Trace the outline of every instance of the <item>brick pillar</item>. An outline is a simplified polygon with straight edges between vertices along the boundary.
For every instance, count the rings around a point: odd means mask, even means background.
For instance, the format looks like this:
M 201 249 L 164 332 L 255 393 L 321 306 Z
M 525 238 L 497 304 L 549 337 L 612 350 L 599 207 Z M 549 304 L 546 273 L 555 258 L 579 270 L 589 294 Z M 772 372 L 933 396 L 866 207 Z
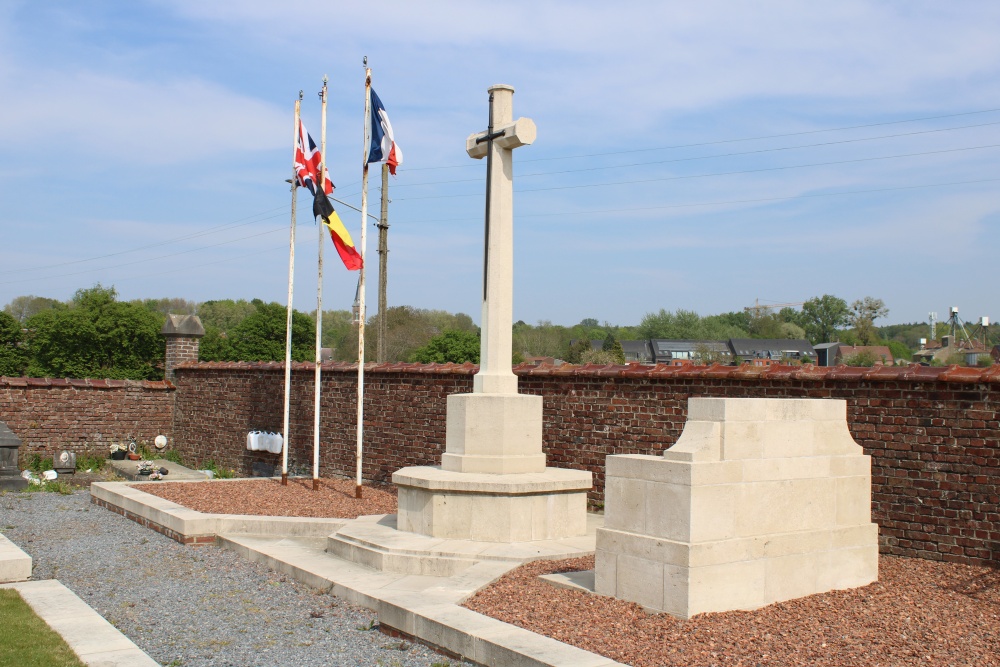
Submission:
M 179 364 L 189 361 L 197 361 L 199 349 L 199 339 L 206 333 L 199 317 L 195 315 L 176 315 L 170 314 L 160 333 L 166 338 L 165 363 L 165 379 L 172 382 L 174 378 L 174 370 Z

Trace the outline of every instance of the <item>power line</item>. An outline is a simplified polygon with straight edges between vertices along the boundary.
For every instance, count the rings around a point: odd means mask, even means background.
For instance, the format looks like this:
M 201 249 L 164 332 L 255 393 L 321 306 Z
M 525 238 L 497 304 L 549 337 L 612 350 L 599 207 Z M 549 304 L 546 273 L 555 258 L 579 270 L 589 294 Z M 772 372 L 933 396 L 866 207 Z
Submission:
M 48 276 L 1 282 L 0 285 L 7 285 L 56 278 L 73 276 L 140 264 L 145 264 L 149 262 L 178 256 L 242 241 L 248 239 L 275 233 L 287 228 L 280 227 L 248 236 L 243 236 L 236 239 L 208 245 L 150 258 L 117 264 L 113 266 L 100 267 L 76 272 Z
M 903 154 L 804 164 L 734 171 L 643 179 L 577 185 L 555 186 L 540 188 L 516 189 L 515 192 L 522 193 L 612 186 L 637 184 L 733 175 L 825 166 L 922 156 L 984 149 L 1000 147 L 1000 144 L 988 145 Z M 401 198 L 396 201 L 407 201 L 433 199 L 456 198 L 482 196 L 481 192 L 457 195 L 436 195 L 430 196 Z
M 150 244 L 99 256 L 54 264 L 32 267 L 2 270 L 0 274 L 15 273 L 22 273 L 26 271 L 34 271 L 66 266 L 104 259 L 156 247 L 204 236 L 228 229 L 244 226 L 272 219 L 279 216 L 274 215 L 252 220 L 250 219 L 281 209 L 287 209 L 287 205 L 264 211 L 227 223 L 198 232 L 183 236 L 160 241 Z M 248 220 L 251 222 L 242 222 Z
M 987 123 L 930 130 L 926 130 L 872 137 L 850 139 L 793 146 L 788 146 L 703 156 L 699 156 L 632 163 L 628 164 L 591 167 L 545 172 L 537 172 L 517 175 L 517 179 L 575 173 L 647 166 L 758 154 L 808 148 L 820 147 L 918 135 L 996 125 L 1000 125 L 1000 121 Z M 395 187 L 409 187 L 470 182 L 482 182 L 480 178 L 400 184 Z
M 617 209 L 600 209 L 554 213 L 538 213 L 518 214 L 516 218 L 549 217 L 576 216 L 615 213 L 626 213 L 685 208 L 781 201 L 790 201 L 805 198 L 831 197 L 930 188 L 945 187 L 949 186 L 998 182 L 1000 178 L 904 186 L 898 186 L 861 190 L 825 193 L 804 194 L 782 197 L 775 197 L 691 203 Z M 403 221 L 409 224 L 420 224 L 434 222 L 471 221 L 470 217 L 443 219 L 429 219 L 413 221 Z
M 1000 111 L 1000 108 L 982 110 L 916 118 L 859 125 L 769 135 L 704 142 L 619 151 L 528 159 L 519 160 L 520 163 L 575 159 L 667 150 L 752 141 L 788 137 L 883 126 L 974 115 Z M 469 163 L 464 164 L 433 167 L 409 168 L 401 168 L 401 171 L 426 171 L 467 167 L 476 165 Z

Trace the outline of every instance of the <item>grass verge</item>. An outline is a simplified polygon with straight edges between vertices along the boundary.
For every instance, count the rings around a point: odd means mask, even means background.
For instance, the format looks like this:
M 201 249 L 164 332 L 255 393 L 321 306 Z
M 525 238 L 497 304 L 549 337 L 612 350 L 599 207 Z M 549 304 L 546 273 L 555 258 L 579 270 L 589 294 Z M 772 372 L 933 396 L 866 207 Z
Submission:
M 8 589 L 0 589 L 0 617 L 3 621 L 0 625 L 0 667 L 84 667 L 84 665 L 62 638 L 37 616 L 16 590 Z

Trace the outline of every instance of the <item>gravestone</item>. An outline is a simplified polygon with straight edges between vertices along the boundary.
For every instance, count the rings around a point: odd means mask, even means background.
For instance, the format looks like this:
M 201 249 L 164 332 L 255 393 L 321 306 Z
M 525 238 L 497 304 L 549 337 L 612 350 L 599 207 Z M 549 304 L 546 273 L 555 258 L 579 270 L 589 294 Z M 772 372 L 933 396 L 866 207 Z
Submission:
M 20 438 L 10 430 L 4 422 L 0 422 L 0 491 L 19 491 L 27 488 L 28 482 L 20 476 L 20 470 L 18 464 L 18 450 L 21 444 Z
M 491 87 L 488 130 L 471 135 L 466 141 L 467 154 L 476 159 L 487 157 L 487 180 L 480 368 L 473 380 L 473 393 L 451 395 L 447 398 L 446 443 L 441 465 L 404 468 L 393 474 L 393 481 L 399 489 L 397 525 L 400 530 L 446 538 L 498 542 L 531 541 L 583 535 L 586 531 L 586 492 L 593 486 L 590 472 L 547 467 L 542 447 L 542 397 L 517 393 L 518 381 L 512 370 L 513 258 L 513 149 L 533 143 L 537 132 L 530 118 L 512 119 L 513 88 L 504 84 Z
M 678 441 L 661 456 L 619 455 L 606 457 L 605 525 L 597 531 L 595 592 L 633 601 L 649 609 L 687 618 L 699 613 L 753 608 L 831 590 L 859 587 L 875 581 L 878 573 L 878 526 L 871 522 L 871 460 L 849 434 L 844 400 L 690 398 L 686 425 Z

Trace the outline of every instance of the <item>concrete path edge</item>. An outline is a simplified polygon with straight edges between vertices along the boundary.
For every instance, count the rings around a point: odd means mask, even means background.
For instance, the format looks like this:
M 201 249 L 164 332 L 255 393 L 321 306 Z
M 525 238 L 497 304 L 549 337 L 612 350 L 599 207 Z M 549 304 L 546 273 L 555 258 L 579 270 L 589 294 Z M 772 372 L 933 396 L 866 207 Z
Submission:
M 0 584 L 0 588 L 8 588 L 16 590 L 38 616 L 65 640 L 70 647 L 87 667 L 159 667 L 159 663 L 154 660 L 63 584 L 55 580 L 43 580 Z

